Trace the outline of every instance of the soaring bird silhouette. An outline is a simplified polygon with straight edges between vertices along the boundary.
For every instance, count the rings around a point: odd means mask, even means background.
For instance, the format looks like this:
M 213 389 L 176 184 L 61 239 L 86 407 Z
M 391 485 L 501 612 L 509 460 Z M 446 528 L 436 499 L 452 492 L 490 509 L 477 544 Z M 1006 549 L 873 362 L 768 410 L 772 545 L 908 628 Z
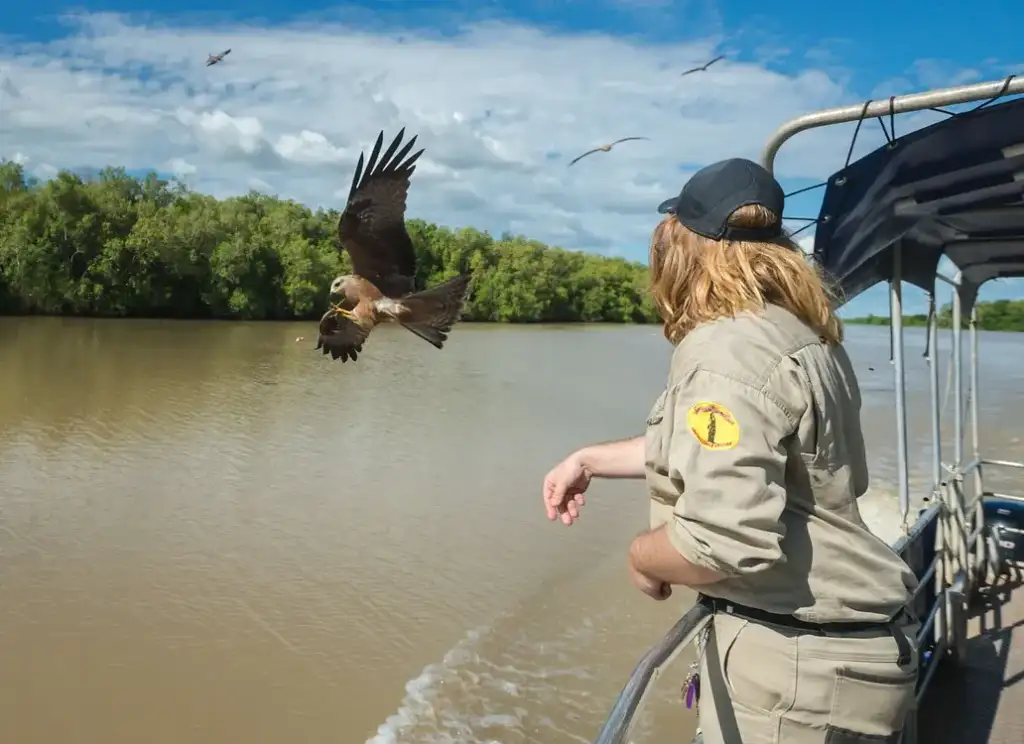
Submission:
M 599 152 L 609 152 L 615 145 L 625 141 L 642 140 L 647 140 L 650 138 L 644 137 L 625 137 L 605 145 L 594 148 L 574 158 L 567 166 L 571 166 L 586 156 Z
M 206 62 L 206 66 L 211 66 L 220 62 L 231 52 L 230 48 L 217 55 L 209 54 Z
M 356 359 L 371 331 L 382 322 L 396 322 L 441 350 L 453 325 L 458 321 L 467 298 L 471 274 L 459 275 L 428 289 L 415 292 L 416 254 L 404 220 L 410 179 L 423 148 L 409 156 L 418 136 L 413 137 L 399 150 L 405 131 L 404 127 L 381 156 L 384 132 L 378 135 L 364 171 L 364 154 L 359 155 L 347 202 L 338 222 L 339 248 L 349 254 L 354 273 L 335 278 L 330 287 L 330 307 L 320 320 L 317 349 L 343 362 Z
M 684 76 L 702 71 L 707 71 L 710 66 L 725 58 L 726 55 L 720 55 L 701 66 L 697 66 L 682 72 L 680 76 Z

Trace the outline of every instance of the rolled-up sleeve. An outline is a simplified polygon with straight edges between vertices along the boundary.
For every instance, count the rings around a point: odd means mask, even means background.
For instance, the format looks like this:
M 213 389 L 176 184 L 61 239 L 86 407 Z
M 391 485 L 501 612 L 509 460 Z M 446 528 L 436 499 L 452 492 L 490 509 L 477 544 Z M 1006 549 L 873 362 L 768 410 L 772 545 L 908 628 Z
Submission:
M 683 483 L 683 491 L 675 506 L 669 529 L 670 541 L 688 561 L 730 577 L 759 573 L 784 559 L 780 544 L 786 532 L 780 518 L 786 503 L 785 476 L 787 456 L 786 440 L 796 429 L 796 420 L 770 393 L 724 375 L 705 370 L 695 370 L 670 390 L 672 417 L 668 455 L 670 475 Z

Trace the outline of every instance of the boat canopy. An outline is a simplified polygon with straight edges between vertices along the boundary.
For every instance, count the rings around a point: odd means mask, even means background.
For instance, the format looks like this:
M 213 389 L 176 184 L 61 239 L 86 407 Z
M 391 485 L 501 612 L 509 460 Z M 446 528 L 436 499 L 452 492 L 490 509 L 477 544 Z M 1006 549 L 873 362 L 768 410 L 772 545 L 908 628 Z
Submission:
M 1024 97 L 949 115 L 947 119 L 897 138 L 829 177 L 817 223 L 813 253 L 815 261 L 841 285 L 846 302 L 878 282 L 892 280 L 894 247 L 900 246 L 900 278 L 932 294 L 939 261 L 944 254 L 960 271 L 961 297 L 965 314 L 974 306 L 979 286 L 994 278 L 1024 276 Z

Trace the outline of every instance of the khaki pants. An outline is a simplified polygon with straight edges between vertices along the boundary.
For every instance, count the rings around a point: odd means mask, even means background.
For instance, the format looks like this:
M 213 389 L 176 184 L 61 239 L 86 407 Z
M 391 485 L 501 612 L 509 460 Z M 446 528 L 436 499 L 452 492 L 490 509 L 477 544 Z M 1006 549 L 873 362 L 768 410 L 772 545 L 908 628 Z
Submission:
M 897 744 L 907 714 L 914 707 L 918 657 L 916 638 L 917 624 L 902 628 L 913 650 L 911 663 L 901 667 L 896 642 L 892 635 L 871 631 L 848 635 L 823 637 L 757 623 L 720 613 L 712 621 L 701 668 L 702 688 L 699 703 L 699 718 L 705 744 Z

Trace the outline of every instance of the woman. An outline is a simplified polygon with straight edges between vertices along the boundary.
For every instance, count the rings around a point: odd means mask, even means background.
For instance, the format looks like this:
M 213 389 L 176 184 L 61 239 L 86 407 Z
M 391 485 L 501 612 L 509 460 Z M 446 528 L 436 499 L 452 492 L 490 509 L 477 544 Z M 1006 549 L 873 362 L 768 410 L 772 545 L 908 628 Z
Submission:
M 632 543 L 628 561 L 630 580 L 648 596 L 663 601 L 676 583 L 692 587 L 715 614 L 702 654 L 700 724 L 706 744 L 877 744 L 896 741 L 914 699 L 917 668 L 916 624 L 902 612 L 917 583 L 912 571 L 861 519 L 856 502 L 868 486 L 857 380 L 842 345 L 843 331 L 824 281 L 780 227 L 785 195 L 771 175 L 752 161 L 733 159 L 713 164 L 694 175 L 678 196 L 660 205 L 664 217 L 651 239 L 652 295 L 674 349 L 666 389 L 651 408 L 645 436 L 586 447 L 569 456 L 546 476 L 543 489 L 548 517 L 570 525 L 577 519 L 591 478 L 646 478 L 651 498 L 651 528 Z

